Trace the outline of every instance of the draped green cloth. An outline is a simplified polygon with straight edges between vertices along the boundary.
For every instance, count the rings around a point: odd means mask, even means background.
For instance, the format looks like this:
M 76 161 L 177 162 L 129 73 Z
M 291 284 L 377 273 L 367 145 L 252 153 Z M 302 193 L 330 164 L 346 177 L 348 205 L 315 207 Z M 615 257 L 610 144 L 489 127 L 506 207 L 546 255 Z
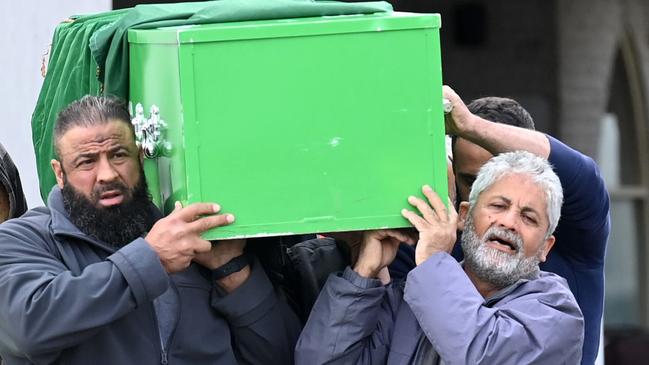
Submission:
M 385 1 L 352 3 L 332 1 L 298 0 L 220 0 L 213 1 L 167 4 L 139 5 L 132 8 L 73 18 L 74 22 L 62 23 L 55 29 L 47 72 L 32 118 L 32 136 L 37 163 L 41 196 L 45 200 L 56 180 L 50 166 L 51 159 L 55 158 L 52 137 L 57 115 L 65 106 L 87 94 L 98 95 L 112 95 L 128 100 L 129 78 L 129 62 L 127 33 L 129 29 L 147 29 L 172 26 L 243 21 L 357 14 L 367 14 L 392 11 L 391 5 Z

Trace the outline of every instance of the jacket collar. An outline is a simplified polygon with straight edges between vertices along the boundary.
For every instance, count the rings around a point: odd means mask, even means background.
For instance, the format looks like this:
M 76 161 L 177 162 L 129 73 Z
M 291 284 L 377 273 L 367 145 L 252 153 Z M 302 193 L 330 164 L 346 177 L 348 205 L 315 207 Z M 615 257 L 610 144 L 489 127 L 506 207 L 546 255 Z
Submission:
M 491 307 L 502 299 L 510 294 L 519 287 L 525 283 L 529 281 L 529 279 L 519 279 L 518 281 L 498 291 L 491 296 L 485 299 L 484 306 Z
M 64 235 L 83 236 L 91 240 L 93 239 L 80 231 L 70 220 L 69 215 L 64 207 L 61 189 L 55 185 L 50 192 L 47 205 L 50 210 L 51 218 L 51 230 L 56 235 Z
M 488 307 L 491 307 L 498 302 L 511 293 L 519 287 L 531 279 L 520 279 L 512 284 L 495 292 L 491 297 L 485 298 L 484 305 Z M 460 263 L 464 269 L 464 259 Z M 532 280 L 538 278 L 538 274 L 536 277 L 532 278 Z

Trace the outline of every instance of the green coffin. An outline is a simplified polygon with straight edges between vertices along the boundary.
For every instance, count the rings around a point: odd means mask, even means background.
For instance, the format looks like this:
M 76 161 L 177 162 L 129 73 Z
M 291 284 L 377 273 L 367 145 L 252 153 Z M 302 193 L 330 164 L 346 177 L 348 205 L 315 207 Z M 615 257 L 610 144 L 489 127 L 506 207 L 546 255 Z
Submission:
M 216 202 L 236 216 L 236 223 L 207 232 L 207 239 L 281 235 L 410 226 L 400 215 L 401 208 L 408 208 L 407 196 L 419 195 L 422 184 L 430 184 L 442 197 L 447 195 L 439 31 L 440 15 L 394 13 L 387 15 L 356 15 L 214 24 L 129 31 L 130 57 L 130 99 L 137 131 L 147 155 L 145 173 L 155 202 L 168 214 L 177 199 L 185 205 L 194 202 Z

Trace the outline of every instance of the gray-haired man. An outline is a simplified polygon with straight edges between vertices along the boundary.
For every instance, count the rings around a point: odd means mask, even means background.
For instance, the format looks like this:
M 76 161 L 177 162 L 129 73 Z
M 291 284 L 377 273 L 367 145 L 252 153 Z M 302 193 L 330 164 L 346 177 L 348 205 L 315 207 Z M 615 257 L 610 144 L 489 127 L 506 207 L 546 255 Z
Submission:
M 354 268 L 347 268 L 343 274 L 331 276 L 316 303 L 296 349 L 296 363 L 377 364 L 579 364 L 583 339 L 583 316 L 564 279 L 554 274 L 541 272 L 538 265 L 545 260 L 554 243 L 552 233 L 558 223 L 563 196 L 559 180 L 546 160 L 527 152 L 518 151 L 498 155 L 482 167 L 474 185 L 468 202 L 463 202 L 457 215 L 451 203 L 447 207 L 428 186 L 422 190 L 428 202 L 412 196 L 408 200 L 421 214 L 405 210 L 401 213 L 413 224 L 419 233 L 415 257 L 417 267 L 409 273 L 405 282 L 393 282 L 384 287 L 377 279 L 393 259 L 400 241 L 412 241 L 401 232 L 385 230 L 366 232 Z M 457 227 L 463 230 L 462 243 L 466 257 L 464 263 L 457 263 L 449 254 L 455 241 Z

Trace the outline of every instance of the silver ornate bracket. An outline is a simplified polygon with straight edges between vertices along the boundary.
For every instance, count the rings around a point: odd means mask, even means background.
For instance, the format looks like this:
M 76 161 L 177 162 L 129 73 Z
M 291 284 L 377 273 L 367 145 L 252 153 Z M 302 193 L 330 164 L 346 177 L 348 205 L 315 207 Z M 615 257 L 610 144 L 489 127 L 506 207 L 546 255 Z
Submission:
M 144 108 L 141 103 L 137 103 L 135 107 L 135 113 L 133 113 L 132 104 L 129 102 L 129 110 L 132 117 L 131 121 L 134 127 L 137 146 L 143 151 L 146 158 L 156 158 L 162 156 L 168 156 L 171 151 L 171 145 L 165 138 L 167 126 L 166 122 L 160 118 L 160 113 L 159 109 L 155 104 L 150 107 L 149 114 L 149 118 L 144 117 Z

